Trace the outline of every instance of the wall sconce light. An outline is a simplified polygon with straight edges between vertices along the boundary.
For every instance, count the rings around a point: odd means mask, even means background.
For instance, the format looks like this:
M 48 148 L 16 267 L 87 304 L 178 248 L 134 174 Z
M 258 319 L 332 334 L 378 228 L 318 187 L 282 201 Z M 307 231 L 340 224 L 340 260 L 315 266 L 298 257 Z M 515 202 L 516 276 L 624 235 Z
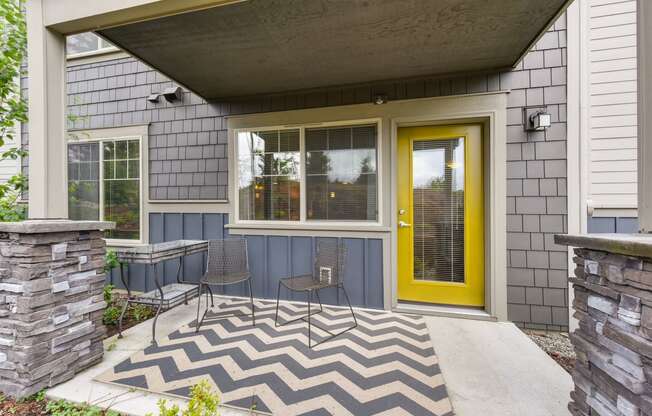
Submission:
M 183 92 L 182 88 L 178 87 L 171 87 L 165 89 L 162 94 L 168 102 L 181 101 L 183 98 Z
M 163 96 L 167 101 L 171 103 L 177 101 L 181 101 L 183 98 L 183 92 L 182 88 L 178 87 L 170 87 L 165 89 L 162 93 L 153 93 L 147 97 L 147 101 L 153 103 L 157 103 L 160 101 L 160 97 Z
M 387 95 L 385 94 L 378 94 L 374 96 L 373 103 L 376 105 L 381 105 L 387 103 L 388 99 Z
M 529 117 L 532 129 L 537 130 L 543 130 L 551 126 L 551 116 L 549 113 L 541 112 L 537 112 Z
M 551 126 L 551 114 L 546 112 L 544 108 L 538 107 L 540 108 L 524 108 L 524 127 L 526 131 L 543 131 Z

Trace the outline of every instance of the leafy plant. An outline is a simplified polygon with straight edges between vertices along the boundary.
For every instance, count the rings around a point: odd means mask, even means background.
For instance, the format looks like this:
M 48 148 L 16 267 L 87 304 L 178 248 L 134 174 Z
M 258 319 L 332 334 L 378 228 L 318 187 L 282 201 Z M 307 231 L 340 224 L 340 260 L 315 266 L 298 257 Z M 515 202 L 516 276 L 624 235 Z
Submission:
M 106 350 L 109 351 L 113 351 L 117 346 L 117 342 L 118 341 L 114 340 L 107 346 Z
M 114 297 L 113 292 L 115 286 L 111 284 L 109 284 L 104 286 L 103 291 L 103 298 L 107 305 L 113 305 L 114 301 Z
M 159 416 L 219 416 L 218 408 L 219 404 L 219 397 L 217 393 L 213 392 L 207 380 L 203 380 L 191 388 L 191 397 L 186 409 L 182 410 L 177 404 L 167 407 L 167 401 L 164 399 L 158 400 Z M 146 416 L 153 416 L 151 413 Z
M 119 413 L 109 410 L 104 411 L 98 407 L 85 404 L 79 405 L 63 400 L 58 400 L 56 401 L 49 401 L 46 406 L 46 411 L 52 416 L 119 416 Z
M 105 325 L 110 325 L 112 326 L 117 324 L 121 313 L 121 311 L 118 307 L 114 306 L 109 306 L 104 310 L 102 320 Z
M 110 249 L 106 251 L 105 260 L 104 272 L 107 273 L 117 267 L 121 264 L 118 258 L 116 251 Z
M 152 317 L 153 313 L 152 309 L 148 306 L 143 304 L 134 304 L 131 308 L 131 315 L 134 320 L 138 322 L 146 320 Z
M 41 390 L 33 395 L 32 397 L 34 401 L 36 401 L 41 402 L 45 400 L 45 390 Z
M 16 136 L 16 125 L 27 121 L 27 105 L 21 96 L 19 82 L 21 74 L 21 66 L 26 55 L 26 45 L 27 41 L 25 17 L 21 11 L 23 6 L 23 0 L 0 0 L 0 53 L 0 147 L 7 142 L 15 142 L 19 140 Z M 0 221 L 17 221 L 26 218 L 27 211 L 25 206 L 19 203 L 19 195 L 27 189 L 27 179 L 22 173 L 18 173 L 4 183 L 0 183 Z M 18 146 L 5 151 L 0 154 L 0 161 L 25 157 L 28 153 Z

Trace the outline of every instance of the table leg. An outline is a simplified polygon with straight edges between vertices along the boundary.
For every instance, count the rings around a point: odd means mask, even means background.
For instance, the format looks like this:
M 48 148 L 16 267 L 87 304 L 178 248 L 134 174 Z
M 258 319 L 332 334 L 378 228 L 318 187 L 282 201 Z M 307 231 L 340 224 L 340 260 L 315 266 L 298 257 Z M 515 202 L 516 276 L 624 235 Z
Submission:
M 120 263 L 120 278 L 123 284 L 127 291 L 127 298 L 123 306 L 118 322 L 118 334 L 119 332 L 118 338 L 123 338 L 122 331 L 122 324 L 124 316 L 129 304 L 129 302 L 131 299 L 131 295 L 129 287 L 128 282 L 125 281 L 124 270 L 125 268 L 123 263 Z
M 129 284 L 129 277 L 127 276 L 126 280 L 125 277 L 125 267 L 124 263 L 120 262 L 119 264 L 120 272 L 120 279 L 123 285 L 127 291 L 128 298 L 131 298 L 131 294 Z M 128 267 L 127 269 L 127 275 L 128 273 Z
M 160 300 L 153 322 L 152 327 L 152 344 L 156 344 L 156 326 L 158 318 L 164 302 L 164 294 L 159 280 L 158 267 L 158 263 L 153 264 L 154 281 L 159 292 Z
M 118 337 L 119 339 L 123 338 L 122 331 L 122 326 L 123 318 L 125 314 L 129 304 L 130 300 L 128 299 L 127 299 L 124 304 L 119 318 L 118 325 L 118 333 L 119 331 Z

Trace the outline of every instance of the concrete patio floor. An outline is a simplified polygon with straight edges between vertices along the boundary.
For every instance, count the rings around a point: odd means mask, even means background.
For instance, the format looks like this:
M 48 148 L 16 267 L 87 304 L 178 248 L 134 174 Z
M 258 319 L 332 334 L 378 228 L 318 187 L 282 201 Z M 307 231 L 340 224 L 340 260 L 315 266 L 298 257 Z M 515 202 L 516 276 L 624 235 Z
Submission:
M 527 414 L 531 416 L 554 415 L 570 415 L 566 407 L 572 387 L 571 377 L 512 323 L 492 322 L 427 316 L 426 320 L 456 416 L 492 415 L 503 416 Z M 160 398 L 183 405 L 185 401 L 156 394 L 130 390 L 124 387 L 102 383 L 93 380 L 96 376 L 149 345 L 151 333 L 151 320 L 126 330 L 124 339 L 117 340 L 115 336 L 105 341 L 105 354 L 103 362 L 79 374 L 74 379 L 46 391 L 49 398 L 88 403 L 130 415 L 158 414 L 157 402 Z M 186 305 L 182 305 L 162 314 L 158 320 L 157 337 L 164 337 L 182 325 L 193 320 L 196 312 L 196 299 Z M 236 416 L 252 414 L 238 409 L 222 408 L 221 416 Z

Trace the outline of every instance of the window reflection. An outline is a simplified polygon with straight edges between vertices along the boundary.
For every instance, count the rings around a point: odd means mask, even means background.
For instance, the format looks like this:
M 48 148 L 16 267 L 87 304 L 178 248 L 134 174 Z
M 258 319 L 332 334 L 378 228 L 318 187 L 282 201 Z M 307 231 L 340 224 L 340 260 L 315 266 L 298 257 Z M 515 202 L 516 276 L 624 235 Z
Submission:
M 140 211 L 139 140 L 120 140 L 116 141 L 104 142 L 104 220 L 116 222 L 116 228 L 106 232 L 108 238 L 125 239 L 138 239 L 140 228 Z
M 140 140 L 108 140 L 100 142 L 68 144 L 68 190 L 69 218 L 76 220 L 104 220 L 116 222 L 116 229 L 105 232 L 107 238 L 139 240 L 140 234 Z M 103 174 L 99 175 L 102 164 Z M 103 205 L 99 202 L 102 194 Z
M 444 140 L 423 140 L 413 142 L 412 165 L 412 174 L 414 275 L 415 279 L 464 283 L 464 138 L 455 138 Z
M 350 220 L 375 221 L 377 216 L 376 173 L 376 125 L 306 129 L 306 180 L 307 218 L 323 220 Z
M 300 197 L 299 170 L 300 160 L 299 145 L 300 137 L 299 130 L 275 130 L 273 131 L 245 132 L 238 133 L 239 202 L 240 218 L 244 220 L 287 220 L 298 221 L 300 217 Z
M 99 198 L 99 143 L 87 143 L 85 144 L 72 144 L 68 146 L 68 170 L 69 218 L 77 220 L 98 220 L 100 215 Z
M 87 32 L 68 36 L 66 39 L 66 49 L 67 55 L 72 55 L 100 51 L 104 49 L 114 48 L 113 45 L 91 32 Z

